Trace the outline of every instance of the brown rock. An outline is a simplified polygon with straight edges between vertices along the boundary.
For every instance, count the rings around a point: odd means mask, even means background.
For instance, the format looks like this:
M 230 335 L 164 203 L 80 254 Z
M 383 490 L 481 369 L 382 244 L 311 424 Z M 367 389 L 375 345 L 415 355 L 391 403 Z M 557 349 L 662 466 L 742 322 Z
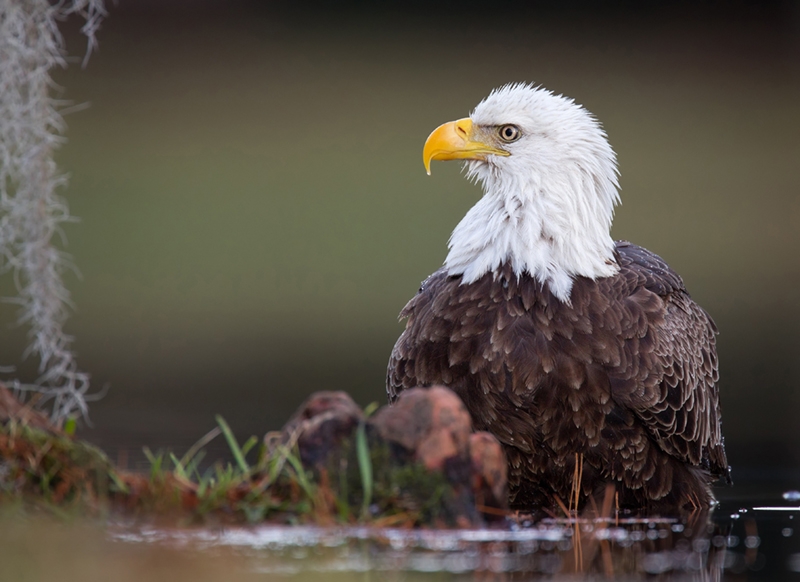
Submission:
M 331 453 L 340 449 L 344 439 L 350 437 L 357 426 L 364 418 L 363 412 L 347 393 L 340 391 L 320 391 L 312 394 L 300 407 L 283 428 L 280 434 L 280 442 L 290 447 L 298 446 L 301 461 L 307 466 L 323 466 Z M 270 446 L 270 434 L 265 437 L 266 445 Z
M 399 444 L 413 454 L 415 460 L 422 462 L 429 470 L 441 470 L 446 460 L 455 457 L 467 457 L 469 453 L 469 441 L 471 430 L 470 416 L 463 403 L 451 390 L 442 387 L 416 388 L 402 392 L 397 402 L 392 406 L 382 408 L 370 422 L 384 440 Z
M 507 489 L 507 462 L 501 445 L 494 435 L 487 432 L 478 432 L 470 435 L 470 451 L 472 470 L 472 489 L 476 497 L 476 504 L 485 506 L 499 508 L 507 507 L 508 494 Z

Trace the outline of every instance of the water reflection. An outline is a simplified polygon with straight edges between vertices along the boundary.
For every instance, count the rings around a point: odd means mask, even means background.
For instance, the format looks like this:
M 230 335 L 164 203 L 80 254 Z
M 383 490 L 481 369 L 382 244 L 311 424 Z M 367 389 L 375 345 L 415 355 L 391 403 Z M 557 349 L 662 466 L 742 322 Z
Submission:
M 8 506 L 0 514 L 0 579 L 71 582 L 162 582 L 254 582 L 279 579 L 349 582 L 370 580 L 414 582 L 432 581 L 598 580 L 721 581 L 796 579 L 800 568 L 800 538 L 796 521 L 800 519 L 800 503 L 780 498 L 785 488 L 744 504 L 740 490 L 735 500 L 728 499 L 710 516 L 694 516 L 690 519 L 583 519 L 575 522 L 549 518 L 534 524 L 521 519 L 488 529 L 460 530 L 412 530 L 371 528 L 358 526 L 331 528 L 288 526 L 166 528 L 112 517 L 110 522 L 79 519 L 74 521 L 54 520 L 16 512 Z
M 263 574 L 299 575 L 324 572 L 362 572 L 366 571 L 451 574 L 458 579 L 502 580 L 531 579 L 600 579 L 715 580 L 749 578 L 776 579 L 790 571 L 800 571 L 800 548 L 794 535 L 793 521 L 800 508 L 780 505 L 745 508 L 721 507 L 714 514 L 700 513 L 681 519 L 616 517 L 609 518 L 545 519 L 535 524 L 520 519 L 505 523 L 503 529 L 461 530 L 410 530 L 361 527 L 325 528 L 302 526 L 267 526 L 218 530 L 173 530 L 118 524 L 111 534 L 119 541 L 194 548 L 201 551 L 223 547 L 251 560 L 253 570 Z

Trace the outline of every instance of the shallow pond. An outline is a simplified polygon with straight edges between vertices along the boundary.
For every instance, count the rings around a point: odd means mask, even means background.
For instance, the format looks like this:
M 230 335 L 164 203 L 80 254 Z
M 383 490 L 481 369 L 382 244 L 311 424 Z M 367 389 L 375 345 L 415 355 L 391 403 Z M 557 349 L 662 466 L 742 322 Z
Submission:
M 300 575 L 310 573 L 374 572 L 449 575 L 458 578 L 492 579 L 502 573 L 551 579 L 595 578 L 635 578 L 661 574 L 661 578 L 712 580 L 730 577 L 777 579 L 800 571 L 800 535 L 795 536 L 795 517 L 800 515 L 800 494 L 764 506 L 746 507 L 726 503 L 712 516 L 694 515 L 687 520 L 616 518 L 604 520 L 545 520 L 535 526 L 526 524 L 505 529 L 462 530 L 407 530 L 358 527 L 345 528 L 283 527 L 232 528 L 218 531 L 119 527 L 111 528 L 111 538 L 130 543 L 157 544 L 203 551 L 225 549 L 246 558 L 254 572 L 270 575 Z
M 556 519 L 483 530 L 412 530 L 347 527 L 272 526 L 207 528 L 163 528 L 115 519 L 106 524 L 58 524 L 37 520 L 6 520 L 0 532 L 0 580 L 12 580 L 190 580 L 194 582 L 213 580 L 324 579 L 346 580 L 384 578 L 395 580 L 621 579 L 626 580 L 771 580 L 800 579 L 800 492 L 788 490 L 752 501 L 755 489 L 743 487 L 723 497 L 719 508 L 710 516 L 695 515 L 685 520 L 617 518 L 571 522 Z

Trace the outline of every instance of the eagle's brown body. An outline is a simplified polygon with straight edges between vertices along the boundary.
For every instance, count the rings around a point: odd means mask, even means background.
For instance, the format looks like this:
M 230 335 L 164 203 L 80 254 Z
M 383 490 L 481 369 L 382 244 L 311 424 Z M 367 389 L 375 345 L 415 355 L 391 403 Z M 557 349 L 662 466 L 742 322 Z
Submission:
M 545 285 L 524 272 L 519 278 L 507 264 L 469 284 L 441 269 L 428 278 L 400 315 L 408 318 L 407 327 L 395 345 L 388 367 L 387 390 L 392 402 L 403 389 L 438 384 L 450 387 L 464 400 L 477 429 L 491 431 L 503 443 L 509 462 L 510 499 L 513 507 L 530 508 L 570 498 L 577 458 L 582 460 L 581 494 L 586 495 L 602 490 L 608 482 L 616 485 L 621 505 L 644 507 L 706 506 L 714 500 L 709 487 L 716 478 L 729 476 L 721 432 L 714 322 L 687 294 L 681 278 L 657 256 L 628 242 L 617 242 L 615 254 L 619 273 L 598 279 L 576 277 L 567 303 L 556 298 Z

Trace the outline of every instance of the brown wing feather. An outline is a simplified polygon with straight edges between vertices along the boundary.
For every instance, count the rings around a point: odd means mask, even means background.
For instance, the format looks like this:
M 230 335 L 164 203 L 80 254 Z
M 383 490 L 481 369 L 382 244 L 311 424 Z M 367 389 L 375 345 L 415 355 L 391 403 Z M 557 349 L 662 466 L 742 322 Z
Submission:
M 630 360 L 638 360 L 638 364 L 609 370 L 613 399 L 635 412 L 665 452 L 690 464 L 708 469 L 714 475 L 727 477 L 728 469 L 722 438 L 718 386 L 719 381 L 716 342 L 717 328 L 709 315 L 690 298 L 679 276 L 655 254 L 626 242 L 616 244 L 622 272 L 631 281 L 636 280 L 636 289 L 627 300 L 634 302 L 645 319 L 632 327 L 638 332 L 624 344 Z

